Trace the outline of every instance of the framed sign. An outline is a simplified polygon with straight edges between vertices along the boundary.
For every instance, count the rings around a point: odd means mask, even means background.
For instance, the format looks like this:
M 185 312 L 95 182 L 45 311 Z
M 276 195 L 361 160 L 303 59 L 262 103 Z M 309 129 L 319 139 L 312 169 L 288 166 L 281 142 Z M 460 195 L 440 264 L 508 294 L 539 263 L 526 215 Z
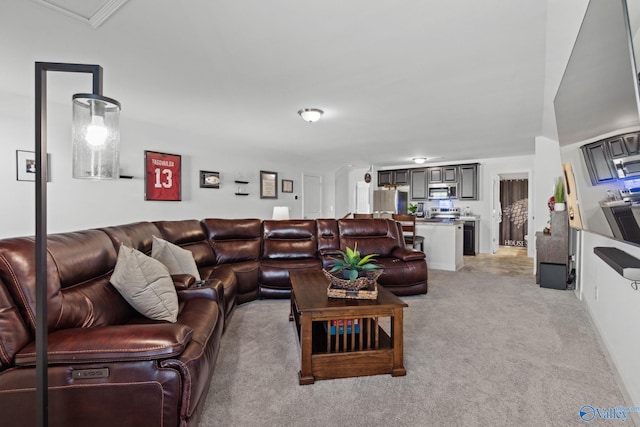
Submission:
M 277 172 L 260 171 L 260 199 L 277 199 Z
M 200 188 L 213 188 L 220 189 L 220 176 L 219 172 L 205 171 L 200 170 Z
M 293 191 L 293 180 L 283 180 L 285 179 L 281 180 L 282 190 L 283 193 L 292 193 Z
M 150 151 L 145 151 L 145 200 L 176 201 L 181 201 L 181 156 L 177 155 Z

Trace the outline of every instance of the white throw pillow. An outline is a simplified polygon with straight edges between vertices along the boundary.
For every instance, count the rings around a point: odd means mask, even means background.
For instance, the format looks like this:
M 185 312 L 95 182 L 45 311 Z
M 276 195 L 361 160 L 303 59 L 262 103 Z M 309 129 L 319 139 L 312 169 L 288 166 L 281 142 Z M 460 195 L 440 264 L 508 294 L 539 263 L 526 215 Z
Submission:
M 167 269 L 162 263 L 150 257 L 135 249 L 121 245 L 115 267 L 110 281 L 128 303 L 144 316 L 156 320 L 164 320 L 172 323 L 176 322 L 179 308 L 177 294 L 173 282 Z
M 153 236 L 153 240 L 151 256 L 165 265 L 168 269 L 170 274 L 188 274 L 194 276 L 197 281 L 200 281 L 201 279 L 196 263 L 191 252 L 167 241 Z

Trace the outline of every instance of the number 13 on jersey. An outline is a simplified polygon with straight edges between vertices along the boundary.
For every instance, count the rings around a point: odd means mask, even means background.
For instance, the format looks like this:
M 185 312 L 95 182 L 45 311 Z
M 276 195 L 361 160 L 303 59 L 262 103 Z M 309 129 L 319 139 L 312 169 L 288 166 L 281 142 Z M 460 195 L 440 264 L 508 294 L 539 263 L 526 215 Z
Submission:
M 176 155 L 149 151 L 145 151 L 145 200 L 156 200 L 181 201 L 181 155 Z

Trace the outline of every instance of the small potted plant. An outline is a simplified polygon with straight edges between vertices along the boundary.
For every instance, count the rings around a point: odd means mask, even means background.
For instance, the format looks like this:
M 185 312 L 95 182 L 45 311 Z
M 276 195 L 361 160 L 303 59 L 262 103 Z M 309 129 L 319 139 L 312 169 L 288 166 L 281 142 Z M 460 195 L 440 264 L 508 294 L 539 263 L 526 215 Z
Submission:
M 565 211 L 564 185 L 564 181 L 562 177 L 558 177 L 556 181 L 555 189 L 554 194 L 554 211 Z
M 408 206 L 408 210 L 411 215 L 415 215 L 418 207 L 417 204 L 413 203 L 410 203 Z
M 355 281 L 358 277 L 366 276 L 366 272 L 375 272 L 379 270 L 381 266 L 373 262 L 377 254 L 370 254 L 363 257 L 357 249 L 357 242 L 353 249 L 347 247 L 345 251 L 337 251 L 341 254 L 341 258 L 330 257 L 334 260 L 334 264 L 328 273 L 335 273 L 341 271 L 344 279 L 347 279 L 351 282 Z

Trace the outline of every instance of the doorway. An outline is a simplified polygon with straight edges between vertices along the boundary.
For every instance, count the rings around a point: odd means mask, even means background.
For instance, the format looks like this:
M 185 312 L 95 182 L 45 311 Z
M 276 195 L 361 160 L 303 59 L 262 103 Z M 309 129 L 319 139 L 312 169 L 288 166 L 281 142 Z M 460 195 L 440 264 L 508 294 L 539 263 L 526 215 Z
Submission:
M 519 172 L 499 173 L 494 175 L 492 180 L 491 243 L 491 253 L 495 254 L 499 249 L 507 247 L 525 251 L 528 257 L 534 257 L 534 247 L 529 245 L 529 237 L 532 233 L 532 220 L 529 203 L 533 196 L 532 188 L 533 178 L 533 170 Z M 516 190 L 510 189 L 513 184 L 505 184 L 510 181 L 520 182 L 520 189 Z M 509 188 L 504 190 L 505 185 Z
M 504 246 L 518 248 L 527 248 L 528 222 L 528 179 L 500 179 L 500 202 L 502 210 L 502 221 L 499 228 L 499 242 L 500 246 Z
M 322 176 L 303 174 L 303 190 L 302 194 L 303 202 L 303 219 L 314 219 L 322 217 L 322 199 L 323 191 Z

